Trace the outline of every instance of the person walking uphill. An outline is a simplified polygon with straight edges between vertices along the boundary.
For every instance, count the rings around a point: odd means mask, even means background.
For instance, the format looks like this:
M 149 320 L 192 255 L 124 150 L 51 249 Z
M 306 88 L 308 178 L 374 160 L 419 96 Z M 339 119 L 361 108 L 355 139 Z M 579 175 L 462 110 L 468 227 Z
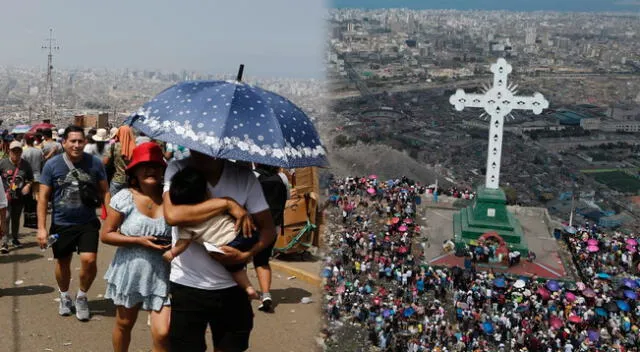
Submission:
M 10 143 L 9 158 L 0 160 L 0 174 L 4 183 L 4 187 L 8 203 L 6 220 L 4 226 L 5 231 L 10 231 L 10 235 L 5 236 L 3 245 L 0 248 L 0 252 L 4 254 L 9 253 L 9 238 L 15 248 L 23 247 L 18 239 L 18 233 L 20 226 L 20 219 L 26 196 L 30 196 L 31 188 L 34 178 L 33 172 L 31 167 L 27 161 L 21 159 L 23 150 L 20 142 L 14 141 Z
M 78 291 L 75 302 L 76 317 L 83 322 L 90 319 L 87 294 L 96 276 L 97 271 L 96 262 L 99 238 L 100 223 L 96 215 L 96 209 L 103 202 L 109 204 L 110 197 L 104 168 L 101 160 L 83 152 L 85 141 L 84 129 L 77 126 L 69 126 L 64 130 L 63 139 L 64 154 L 55 156 L 46 163 L 41 174 L 40 195 L 38 201 L 38 226 L 37 239 L 42 249 L 46 247 L 49 234 L 58 234 L 59 238 L 52 246 L 55 262 L 55 275 L 60 291 L 59 315 L 66 316 L 71 315 L 74 305 L 68 292 L 71 276 L 70 266 L 74 250 L 79 254 L 81 263 Z M 47 204 L 52 199 L 52 223 L 49 232 L 46 227 Z
M 222 264 L 226 265 L 244 263 L 271 243 L 275 236 L 275 230 L 267 202 L 264 197 L 260 184 L 249 168 L 242 168 L 226 160 L 213 158 L 192 150 L 190 157 L 169 163 L 165 176 L 164 209 L 165 221 L 174 227 L 172 234 L 174 244 L 178 238 L 177 226 L 186 226 L 203 222 L 217 215 L 227 212 L 236 219 L 236 230 L 241 229 L 246 236 L 253 230 L 252 216 L 260 233 L 258 243 L 245 253 L 227 246 L 220 247 L 224 255 L 209 254 L 203 245 L 195 242 L 188 246 L 186 250 L 172 261 L 170 277 L 171 308 L 170 343 L 173 351 L 206 351 L 205 333 L 208 325 L 211 329 L 215 351 L 220 352 L 243 351 L 248 349 L 250 333 L 253 327 L 253 314 L 247 292 L 239 287 Z M 207 176 L 207 188 L 211 199 L 195 205 L 174 205 L 169 194 L 172 176 L 189 165 Z
M 117 314 L 112 336 L 113 350 L 118 352 L 128 351 L 131 338 L 131 334 L 140 310 L 150 311 L 150 318 L 153 352 L 168 351 L 168 338 L 170 311 L 169 304 L 169 265 L 162 260 L 162 253 L 170 247 L 171 239 L 171 229 L 166 223 L 163 216 L 162 194 L 163 188 L 162 180 L 166 165 L 160 148 L 154 143 L 145 143 L 134 149 L 133 157 L 127 168 L 129 179 L 129 187 L 122 190 L 113 196 L 108 208 L 108 214 L 101 233 L 101 242 L 119 247 L 104 277 L 107 281 L 107 289 L 104 297 L 113 300 Z

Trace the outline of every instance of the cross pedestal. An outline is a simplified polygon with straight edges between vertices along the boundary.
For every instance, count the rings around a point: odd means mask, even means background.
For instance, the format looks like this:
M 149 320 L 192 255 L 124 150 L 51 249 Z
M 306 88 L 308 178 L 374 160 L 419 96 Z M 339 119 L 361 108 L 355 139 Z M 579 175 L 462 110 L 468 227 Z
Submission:
M 520 222 L 507 210 L 505 192 L 501 189 L 489 189 L 485 187 L 481 187 L 477 189 L 477 194 L 471 206 L 464 208 L 453 216 L 453 223 L 454 241 L 459 248 L 468 244 L 474 244 L 477 239 L 487 232 L 497 232 L 505 241 L 510 251 L 518 251 L 524 256 L 528 254 L 528 248 Z
M 513 110 L 532 110 L 535 114 L 539 114 L 550 105 L 539 92 L 531 96 L 519 96 L 515 95 L 514 89 L 510 89 L 507 82 L 508 74 L 512 72 L 512 67 L 504 59 L 500 59 L 490 67 L 494 74 L 493 85 L 485 94 L 467 94 L 461 89 L 457 90 L 456 94 L 450 97 L 450 103 L 455 106 L 456 110 L 461 111 L 466 107 L 481 108 L 491 117 L 489 124 L 489 138 L 486 169 L 485 185 L 477 190 L 477 196 L 474 200 L 473 205 L 454 215 L 453 223 L 454 239 L 458 247 L 473 243 L 479 237 L 488 232 L 497 232 L 507 243 L 510 251 L 518 250 L 523 256 L 527 254 L 528 250 L 521 225 L 515 217 L 507 211 L 505 194 L 499 187 L 504 118 Z

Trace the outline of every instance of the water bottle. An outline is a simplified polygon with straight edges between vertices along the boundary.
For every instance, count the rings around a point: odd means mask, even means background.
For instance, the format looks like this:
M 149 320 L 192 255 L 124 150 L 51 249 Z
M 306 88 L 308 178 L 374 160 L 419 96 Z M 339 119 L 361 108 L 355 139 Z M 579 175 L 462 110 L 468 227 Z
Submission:
M 59 238 L 59 235 L 57 234 L 53 234 L 48 237 L 46 247 L 41 249 L 41 251 L 45 251 L 46 249 L 51 247 Z

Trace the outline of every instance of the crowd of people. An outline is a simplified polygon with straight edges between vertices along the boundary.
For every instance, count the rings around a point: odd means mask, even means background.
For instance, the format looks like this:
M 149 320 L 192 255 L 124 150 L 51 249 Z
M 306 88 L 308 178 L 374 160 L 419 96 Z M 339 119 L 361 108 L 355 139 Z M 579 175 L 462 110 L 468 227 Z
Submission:
M 384 351 L 632 351 L 640 349 L 640 307 L 637 303 L 640 283 L 634 266 L 638 261 L 636 238 L 632 235 L 599 232 L 595 227 L 583 226 L 574 233 L 566 233 L 565 237 L 582 278 L 580 282 L 547 280 L 535 277 L 517 277 L 486 271 L 478 271 L 468 257 L 463 268 L 436 268 L 424 264 L 421 249 L 413 244 L 421 229 L 414 223 L 415 201 L 425 189 L 407 178 L 381 182 L 375 176 L 334 179 L 329 191 L 335 216 L 342 215 L 342 229 L 329 235 L 328 241 L 331 251 L 322 273 L 325 281 L 326 315 L 329 320 L 357 326 L 367 331 L 367 343 Z
M 74 315 L 81 321 L 91 320 L 87 294 L 98 274 L 96 258 L 100 242 L 118 247 L 104 277 L 107 287 L 104 297 L 113 301 L 117 309 L 112 337 L 113 351 L 127 351 L 139 311 L 149 311 L 153 351 L 206 351 L 205 332 L 210 326 L 216 351 L 247 350 L 254 317 L 249 298 L 260 299 L 260 310 L 272 313 L 270 256 L 275 242 L 276 227 L 281 225 L 288 186 L 277 168 L 232 162 L 150 139 L 125 125 L 115 128 L 89 130 L 73 125 L 57 132 L 47 128 L 26 134 L 3 133 L 1 150 L 5 152 L 0 160 L 0 213 L 3 244 L 0 250 L 4 254 L 21 249 L 19 231 L 22 210 L 28 201 L 34 205 L 29 217 L 24 216 L 25 227 L 28 219 L 37 230 L 36 239 L 42 249 L 51 247 L 55 261 L 55 277 L 60 293 L 58 314 L 62 316 Z M 253 257 L 261 294 L 248 290 L 244 264 Z M 75 252 L 80 260 L 77 294 L 72 296 L 70 263 Z M 203 237 L 216 245 L 207 250 L 198 237 Z M 189 241 L 176 248 L 185 233 L 189 233 Z M 203 189 L 193 189 L 197 183 Z M 101 207 L 103 223 L 99 219 Z

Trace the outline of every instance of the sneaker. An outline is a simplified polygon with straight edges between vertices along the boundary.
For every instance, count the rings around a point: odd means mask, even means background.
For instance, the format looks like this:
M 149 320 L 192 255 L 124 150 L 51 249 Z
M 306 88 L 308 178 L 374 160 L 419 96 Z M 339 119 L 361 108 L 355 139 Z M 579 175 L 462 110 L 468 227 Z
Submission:
M 8 244 L 3 244 L 0 248 L 0 253 L 5 254 L 9 253 L 9 249 Z
M 69 316 L 72 314 L 73 306 L 73 302 L 71 298 L 67 295 L 60 295 L 59 310 L 59 315 L 64 316 Z
M 85 295 L 85 297 L 76 297 L 75 305 L 76 311 L 76 316 L 78 320 L 83 321 L 88 321 L 90 318 L 90 312 L 88 304 L 88 299 Z
M 15 239 L 13 241 L 12 239 L 12 243 L 13 247 L 17 248 L 21 248 L 23 247 L 21 242 L 19 240 Z
M 271 312 L 272 310 L 272 300 L 270 297 L 267 297 L 263 298 L 261 303 L 258 308 L 258 310 L 265 312 Z

